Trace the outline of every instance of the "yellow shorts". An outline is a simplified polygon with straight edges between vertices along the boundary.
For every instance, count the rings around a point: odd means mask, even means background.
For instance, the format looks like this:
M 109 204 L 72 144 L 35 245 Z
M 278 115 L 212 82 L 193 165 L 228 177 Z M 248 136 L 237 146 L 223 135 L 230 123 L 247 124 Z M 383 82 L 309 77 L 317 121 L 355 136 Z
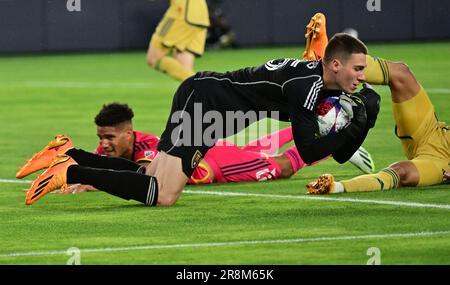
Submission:
M 400 138 L 404 152 L 407 158 L 413 162 L 419 171 L 420 177 L 418 186 L 423 186 L 439 184 L 444 181 L 443 172 L 450 172 L 450 132 L 448 126 L 441 122 L 436 118 L 434 108 L 429 98 L 426 93 L 422 88 L 418 95 L 407 101 L 400 103 L 393 103 L 393 110 L 396 123 L 396 135 Z
M 197 56 L 201 56 L 204 52 L 207 32 L 207 28 L 203 27 L 190 25 L 183 20 L 168 17 L 164 17 L 157 27 L 155 32 L 152 36 L 150 43 L 150 47 L 154 47 L 167 52 L 175 50 L 181 52 L 187 51 Z

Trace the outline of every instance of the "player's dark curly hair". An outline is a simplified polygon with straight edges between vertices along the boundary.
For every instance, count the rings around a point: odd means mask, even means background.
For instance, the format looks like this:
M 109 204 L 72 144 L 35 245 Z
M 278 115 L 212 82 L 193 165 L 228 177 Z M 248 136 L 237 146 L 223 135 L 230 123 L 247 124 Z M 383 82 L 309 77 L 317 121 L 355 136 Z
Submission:
M 107 126 L 114 126 L 124 122 L 131 122 L 134 114 L 131 108 L 127 104 L 123 104 L 116 102 L 114 102 L 109 104 L 105 104 L 95 118 L 95 124 L 102 127 Z

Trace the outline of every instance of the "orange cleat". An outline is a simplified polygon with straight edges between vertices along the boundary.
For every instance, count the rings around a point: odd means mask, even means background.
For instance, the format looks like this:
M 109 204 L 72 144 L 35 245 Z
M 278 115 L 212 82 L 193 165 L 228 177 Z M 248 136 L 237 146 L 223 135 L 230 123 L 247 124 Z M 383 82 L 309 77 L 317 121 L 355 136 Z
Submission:
M 326 31 L 326 19 L 324 14 L 320 13 L 316 13 L 311 19 L 309 23 L 306 27 L 306 32 L 305 36 L 306 40 L 306 45 L 305 50 L 303 54 L 303 59 L 308 60 L 318 60 L 322 59 L 324 55 L 325 49 L 328 43 L 328 39 Z
M 64 154 L 61 154 L 56 156 L 48 169 L 36 178 L 33 182 L 29 190 L 27 191 L 25 204 L 29 206 L 46 194 L 54 190 L 59 189 L 64 193 L 67 188 L 67 170 L 69 166 L 78 164 L 72 159 L 68 156 Z
M 19 169 L 16 175 L 16 178 L 20 179 L 42 169 L 49 167 L 55 157 L 59 154 L 63 154 L 68 150 L 74 148 L 74 146 L 70 138 L 64 135 L 56 135 L 54 139 L 49 142 L 41 151 L 33 155 L 33 157 L 26 162 L 24 166 Z
M 327 194 L 332 193 L 334 192 L 335 184 L 333 175 L 329 174 L 324 174 L 320 176 L 316 182 L 311 182 L 307 184 L 307 190 L 306 194 Z

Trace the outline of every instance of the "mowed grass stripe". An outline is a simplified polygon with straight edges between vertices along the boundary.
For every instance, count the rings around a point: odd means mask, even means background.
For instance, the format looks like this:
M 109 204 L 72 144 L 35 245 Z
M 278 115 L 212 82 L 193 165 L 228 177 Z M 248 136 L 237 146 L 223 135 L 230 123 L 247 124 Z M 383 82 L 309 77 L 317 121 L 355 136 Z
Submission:
M 18 180 L 4 179 L 0 179 L 0 183 L 5 183 L 22 184 L 31 184 L 32 181 L 28 180 Z
M 355 240 L 374 239 L 402 238 L 423 237 L 428 236 L 445 235 L 450 234 L 450 230 L 448 231 L 418 232 L 414 233 L 382 234 L 363 235 L 353 236 L 322 237 L 310 238 L 287 239 L 283 240 L 260 240 L 242 241 L 220 242 L 205 243 L 183 244 L 161 245 L 136 246 L 108 248 L 98 248 L 80 249 L 80 253 L 116 252 L 123 251 L 155 250 L 164 249 L 188 248 L 209 247 L 241 246 L 246 245 L 275 244 L 300 243 L 312 242 L 333 241 Z M 54 251 L 32 252 L 21 252 L 0 254 L 0 258 L 7 257 L 20 257 L 31 256 L 54 255 L 62 255 L 67 254 L 67 250 L 52 250 Z

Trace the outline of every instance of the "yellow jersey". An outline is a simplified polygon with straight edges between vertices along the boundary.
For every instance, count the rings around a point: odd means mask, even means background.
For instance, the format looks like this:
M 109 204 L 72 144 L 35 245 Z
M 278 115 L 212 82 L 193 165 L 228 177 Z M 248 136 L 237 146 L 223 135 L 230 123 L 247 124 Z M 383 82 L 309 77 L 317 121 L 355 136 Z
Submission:
M 165 17 L 177 19 L 182 20 L 191 25 L 203 27 L 209 27 L 210 23 L 209 18 L 208 8 L 206 0 L 170 0 L 170 6 L 166 13 L 165 12 Z

